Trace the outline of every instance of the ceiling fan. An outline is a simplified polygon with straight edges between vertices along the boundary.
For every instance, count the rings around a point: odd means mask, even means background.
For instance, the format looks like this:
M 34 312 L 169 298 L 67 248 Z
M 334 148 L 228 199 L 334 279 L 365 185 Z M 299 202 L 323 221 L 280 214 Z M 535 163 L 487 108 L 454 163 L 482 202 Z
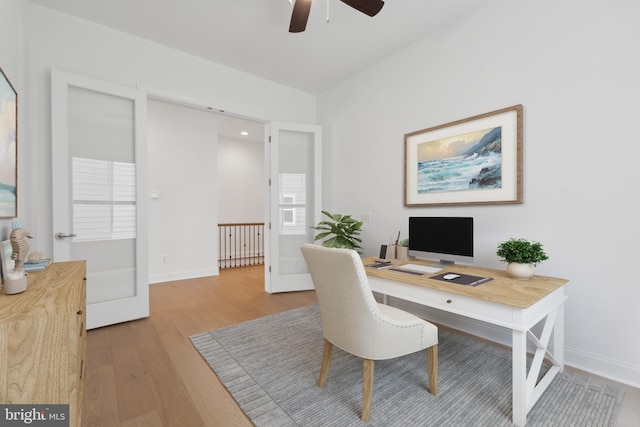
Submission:
M 305 31 L 311 7 L 311 0 L 296 0 L 294 6 L 290 23 L 289 32 L 295 33 Z M 344 3 L 369 16 L 373 17 L 380 11 L 384 4 L 384 1 L 380 0 L 340 0 Z

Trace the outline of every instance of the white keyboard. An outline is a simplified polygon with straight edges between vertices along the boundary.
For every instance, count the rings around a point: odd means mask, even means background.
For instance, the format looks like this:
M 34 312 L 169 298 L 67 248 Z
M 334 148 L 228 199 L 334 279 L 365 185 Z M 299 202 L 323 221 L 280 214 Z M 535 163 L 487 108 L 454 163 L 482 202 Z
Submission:
M 440 268 L 423 265 L 415 264 L 406 264 L 401 266 L 398 268 L 404 269 L 426 273 L 436 273 L 442 270 Z

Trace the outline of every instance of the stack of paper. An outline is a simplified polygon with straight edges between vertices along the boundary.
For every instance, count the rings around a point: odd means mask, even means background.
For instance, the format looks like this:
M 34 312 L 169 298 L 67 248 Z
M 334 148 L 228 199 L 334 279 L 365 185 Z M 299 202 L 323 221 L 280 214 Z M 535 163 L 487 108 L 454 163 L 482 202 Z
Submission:
M 35 272 L 44 271 L 51 262 L 50 258 L 36 262 L 25 262 L 24 264 L 24 268 L 25 272 Z

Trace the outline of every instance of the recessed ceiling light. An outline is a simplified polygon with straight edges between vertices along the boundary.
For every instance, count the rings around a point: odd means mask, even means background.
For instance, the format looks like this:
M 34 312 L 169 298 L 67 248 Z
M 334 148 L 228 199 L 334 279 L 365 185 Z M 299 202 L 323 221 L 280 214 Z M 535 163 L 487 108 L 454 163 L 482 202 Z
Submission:
M 243 136 L 247 136 L 250 134 L 246 131 L 242 131 L 241 134 Z

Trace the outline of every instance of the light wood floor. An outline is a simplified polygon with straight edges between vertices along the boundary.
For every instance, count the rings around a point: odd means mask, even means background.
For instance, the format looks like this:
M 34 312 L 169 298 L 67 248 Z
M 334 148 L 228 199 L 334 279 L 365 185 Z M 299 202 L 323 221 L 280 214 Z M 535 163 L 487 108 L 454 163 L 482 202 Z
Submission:
M 189 341 L 189 336 L 212 329 L 311 304 L 317 302 L 314 291 L 270 295 L 264 292 L 263 270 L 262 266 L 223 270 L 220 276 L 150 285 L 150 318 L 88 331 L 85 370 L 85 388 L 82 426 L 124 426 L 174 427 L 219 426 L 252 426 L 248 420 Z
M 270 295 L 264 292 L 263 266 L 223 270 L 220 276 L 150 285 L 150 318 L 88 331 L 85 370 L 85 388 L 82 426 L 165 427 L 177 427 L 220 426 L 239 427 L 252 425 L 189 341 L 189 336 L 212 329 L 315 303 L 316 297 L 313 291 Z M 624 386 L 626 395 L 616 427 L 640 427 L 640 390 Z

